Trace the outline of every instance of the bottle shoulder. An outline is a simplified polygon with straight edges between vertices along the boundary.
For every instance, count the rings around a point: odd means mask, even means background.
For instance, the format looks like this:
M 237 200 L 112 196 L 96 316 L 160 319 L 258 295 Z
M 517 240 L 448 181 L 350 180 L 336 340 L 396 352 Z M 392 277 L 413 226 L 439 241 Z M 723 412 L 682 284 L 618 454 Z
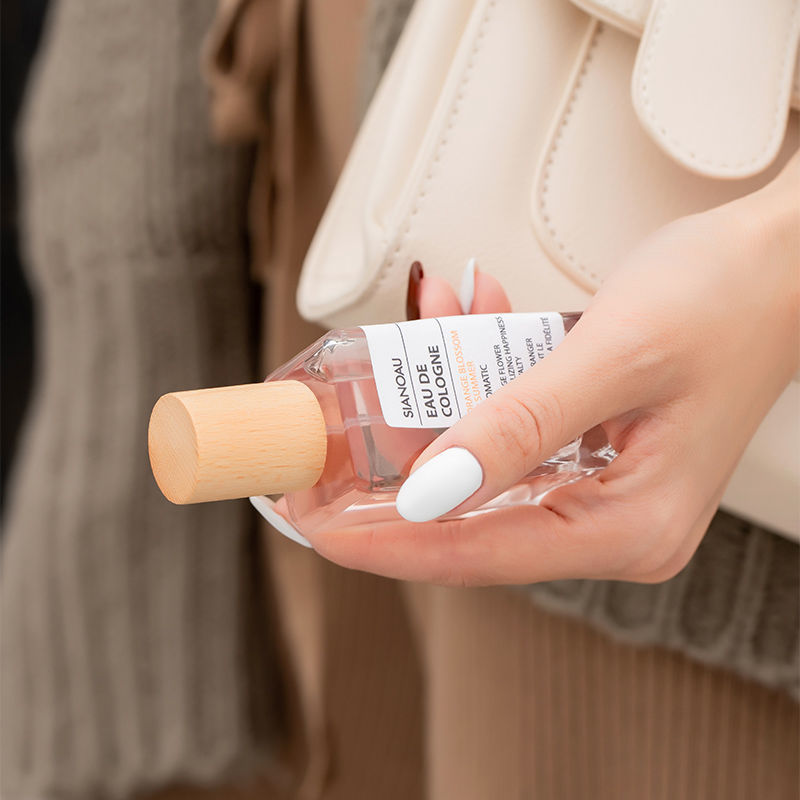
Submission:
M 266 381 L 287 380 L 300 380 L 305 383 L 334 383 L 345 380 L 357 380 L 371 375 L 368 346 L 363 331 L 358 328 L 331 330 L 311 344 L 294 358 L 267 376 Z

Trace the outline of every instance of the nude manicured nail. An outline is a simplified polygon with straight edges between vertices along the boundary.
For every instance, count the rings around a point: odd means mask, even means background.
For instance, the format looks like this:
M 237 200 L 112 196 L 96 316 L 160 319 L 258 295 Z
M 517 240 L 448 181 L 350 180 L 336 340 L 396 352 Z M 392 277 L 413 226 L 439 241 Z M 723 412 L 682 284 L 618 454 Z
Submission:
M 420 316 L 419 300 L 420 284 L 424 274 L 423 267 L 419 261 L 415 261 L 410 268 L 408 283 L 406 305 L 406 318 L 409 320 L 418 320 Z
M 463 273 L 458 295 L 462 313 L 469 314 L 471 310 L 474 300 L 475 288 L 475 282 L 476 262 L 475 258 L 471 258 L 468 262 L 466 267 Z
M 282 534 L 293 541 L 305 547 L 313 549 L 312 544 L 295 529 L 288 520 L 287 520 L 274 509 L 274 502 L 267 497 L 259 496 L 249 497 L 251 503 L 256 509 L 269 523 L 273 527 Z
M 411 522 L 423 522 L 435 519 L 454 509 L 472 495 L 483 483 L 483 471 L 479 462 L 467 449 L 452 446 L 425 463 L 408 478 L 399 490 L 396 500 L 396 507 L 401 516 Z

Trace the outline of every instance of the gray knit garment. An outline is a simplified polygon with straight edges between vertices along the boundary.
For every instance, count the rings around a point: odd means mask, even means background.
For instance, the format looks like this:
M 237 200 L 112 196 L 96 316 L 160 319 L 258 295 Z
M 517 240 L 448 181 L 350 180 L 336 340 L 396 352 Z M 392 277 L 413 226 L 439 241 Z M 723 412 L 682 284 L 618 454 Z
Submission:
M 660 584 L 637 584 L 613 581 L 560 581 L 524 587 L 536 602 L 549 609 L 584 619 L 626 642 L 667 646 L 709 665 L 725 668 L 770 687 L 786 690 L 796 698 L 800 697 L 800 547 L 795 543 L 724 512 L 718 512 L 692 560 L 675 578 Z
M 16 470 L 5 529 L 2 569 L 2 796 L 4 800 L 122 796 L 175 779 L 212 780 L 246 769 L 264 742 L 246 663 L 258 653 L 245 639 L 248 614 L 263 610 L 263 598 L 250 598 L 248 534 L 254 516 L 246 501 L 175 508 L 160 495 L 150 473 L 146 446 L 148 412 L 161 392 L 250 381 L 255 336 L 249 329 L 250 291 L 244 242 L 249 156 L 214 146 L 208 136 L 206 93 L 198 70 L 199 45 L 214 13 L 215 0 L 61 0 L 52 7 L 21 135 L 28 263 L 38 306 L 38 387 Z M 277 697 L 271 673 L 261 664 L 258 681 Z

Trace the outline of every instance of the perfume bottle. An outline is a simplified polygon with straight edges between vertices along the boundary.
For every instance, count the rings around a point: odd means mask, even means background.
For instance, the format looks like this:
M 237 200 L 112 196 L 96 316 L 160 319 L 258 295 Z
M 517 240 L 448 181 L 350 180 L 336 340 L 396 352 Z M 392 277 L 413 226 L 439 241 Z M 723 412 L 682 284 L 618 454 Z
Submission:
M 400 519 L 394 500 L 418 455 L 441 433 L 479 403 L 552 352 L 581 316 L 576 313 L 508 313 L 455 316 L 331 331 L 259 384 L 173 393 L 161 397 L 152 413 L 149 432 L 150 463 L 159 486 L 170 501 L 184 503 L 283 494 L 286 519 L 302 534 Z M 469 514 L 486 514 L 511 505 L 534 504 L 554 488 L 596 473 L 617 456 L 599 426 L 563 447 L 518 484 Z

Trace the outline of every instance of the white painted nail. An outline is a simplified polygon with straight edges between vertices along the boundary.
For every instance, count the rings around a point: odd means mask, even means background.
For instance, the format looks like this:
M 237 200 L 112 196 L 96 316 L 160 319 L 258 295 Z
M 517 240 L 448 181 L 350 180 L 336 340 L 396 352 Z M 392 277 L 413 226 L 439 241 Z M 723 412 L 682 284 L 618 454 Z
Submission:
M 396 507 L 401 516 L 411 522 L 423 522 L 435 519 L 447 513 L 471 496 L 483 483 L 483 471 L 479 462 L 467 449 L 452 446 L 425 463 L 408 478 L 399 490 L 396 500 Z
M 463 314 L 469 314 L 471 310 L 474 299 L 475 289 L 475 282 L 476 262 L 475 258 L 471 258 L 468 262 L 466 267 L 463 273 L 459 291 L 459 301 Z
M 288 520 L 277 512 L 274 508 L 274 502 L 269 498 L 262 496 L 249 497 L 251 503 L 258 512 L 279 532 L 293 541 L 305 547 L 314 549 L 312 544 L 295 529 Z

